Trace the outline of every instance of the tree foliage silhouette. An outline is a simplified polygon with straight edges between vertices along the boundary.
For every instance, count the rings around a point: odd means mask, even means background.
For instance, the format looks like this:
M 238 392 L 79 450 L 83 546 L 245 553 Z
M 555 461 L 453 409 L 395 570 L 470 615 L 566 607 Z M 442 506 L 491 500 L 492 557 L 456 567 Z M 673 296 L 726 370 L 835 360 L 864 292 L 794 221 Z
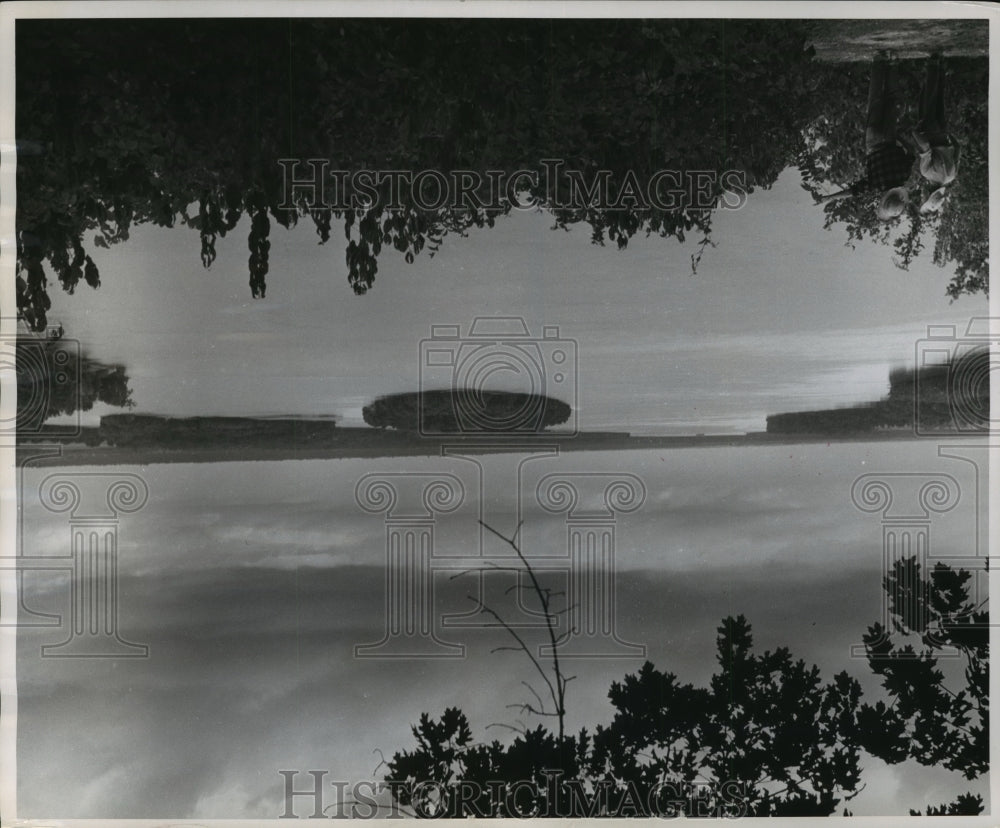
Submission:
M 953 802 L 935 806 L 927 806 L 926 811 L 926 816 L 975 816 L 981 814 L 983 810 L 983 796 L 967 793 L 959 795 Z M 918 809 L 910 809 L 910 816 L 918 816 L 922 815 Z
M 461 388 L 446 390 L 433 390 L 386 395 L 377 398 L 363 408 L 363 419 L 369 426 L 409 431 L 457 432 L 472 433 L 506 431 L 538 432 L 549 426 L 565 423 L 573 413 L 571 407 L 563 401 L 543 395 Z
M 937 563 L 929 573 L 923 572 L 915 556 L 897 561 L 883 583 L 892 616 L 891 630 L 878 623 L 870 626 L 864 638 L 869 663 L 889 697 L 889 703 L 863 704 L 858 715 L 865 750 L 891 764 L 910 758 L 924 765 L 941 766 L 961 773 L 972 780 L 989 770 L 989 692 L 988 655 L 989 635 L 988 612 L 970 596 L 974 573 Z M 911 643 L 899 644 L 899 637 L 907 637 L 919 643 L 919 650 Z M 960 658 L 941 658 L 948 651 Z
M 418 209 L 416 200 L 403 198 L 397 209 L 384 208 L 387 193 L 370 209 L 321 209 L 300 200 L 287 210 L 280 158 L 330 158 L 332 169 L 475 171 L 535 169 L 543 158 L 559 158 L 586 177 L 607 169 L 612 194 L 663 169 L 715 172 L 703 194 L 710 206 L 688 200 L 666 209 L 640 206 L 627 198 L 613 205 L 565 204 L 554 189 L 567 183 L 563 175 L 529 188 L 539 207 L 552 214 L 556 228 L 585 222 L 595 243 L 625 246 L 638 232 L 683 240 L 690 232 L 708 233 L 723 171 L 740 171 L 749 190 L 769 186 L 801 149 L 801 129 L 818 107 L 803 22 L 780 20 L 615 20 L 519 21 L 350 19 L 267 21 L 245 20 L 21 20 L 17 25 L 18 257 L 17 296 L 19 314 L 36 331 L 45 327 L 51 274 L 70 293 L 81 283 L 101 284 L 95 250 L 126 241 L 135 225 L 188 226 L 200 236 L 200 262 L 208 268 L 216 258 L 216 242 L 247 220 L 251 295 L 266 295 L 271 229 L 312 221 L 321 244 L 332 238 L 335 222 L 343 225 L 348 282 L 358 294 L 372 288 L 380 256 L 391 247 L 409 262 L 422 252 L 435 253 L 446 235 L 490 226 L 512 208 L 509 200 L 489 208 Z
M 387 779 L 419 815 L 425 815 L 431 804 L 414 800 L 411 791 L 435 791 L 435 807 L 446 807 L 448 816 L 641 816 L 674 815 L 661 810 L 677 807 L 677 790 L 697 790 L 700 815 L 826 815 L 858 791 L 860 775 L 855 713 L 861 687 L 843 672 L 830 683 L 822 682 L 818 668 L 793 659 L 786 649 L 754 654 L 750 626 L 743 616 L 725 619 L 717 632 L 718 670 L 707 687 L 697 688 L 649 664 L 611 686 L 609 697 L 616 712 L 610 725 L 560 737 L 541 726 L 519 733 L 510 744 L 474 742 L 468 719 L 457 709 L 448 709 L 438 722 L 424 714 L 413 731 L 417 749 L 397 752 L 388 763 Z M 460 789 L 462 779 L 477 796 L 470 800 Z
M 924 577 L 915 558 L 899 561 L 883 582 L 895 634 L 917 634 L 926 652 L 898 646 L 878 623 L 865 636 L 870 667 L 880 677 L 891 702 L 862 703 L 861 685 L 844 671 L 824 682 L 817 667 L 793 658 L 787 648 L 755 653 L 750 623 L 742 616 L 725 618 L 717 632 L 717 669 L 705 688 L 686 683 L 648 663 L 612 685 L 608 695 L 615 712 L 610 723 L 574 734 L 554 733 L 542 725 L 520 728 L 512 741 L 477 741 L 465 713 L 450 707 L 437 721 L 425 712 L 412 730 L 416 747 L 397 751 L 387 763 L 386 777 L 396 802 L 419 816 L 479 817 L 712 816 L 829 816 L 863 789 L 861 760 L 864 750 L 893 764 L 908 759 L 961 772 L 971 780 L 986 771 L 988 756 L 987 612 L 971 598 L 972 573 L 938 564 Z M 948 645 L 964 654 L 964 688 L 949 688 L 933 654 Z M 947 804 L 926 807 L 929 815 L 980 814 L 983 798 L 966 792 Z
M 719 668 L 706 689 L 679 684 L 674 675 L 659 672 L 648 662 L 639 673 L 612 685 L 610 697 L 617 712 L 610 726 L 596 732 L 597 756 L 617 779 L 633 779 L 648 788 L 665 772 L 689 782 L 706 781 L 719 791 L 726 782 L 737 782 L 749 814 L 761 816 L 830 814 L 839 802 L 857 791 L 860 771 L 853 712 L 861 693 L 859 683 L 842 672 L 829 684 L 821 680 L 819 668 L 794 659 L 786 648 L 754 655 L 750 625 L 743 616 L 726 618 L 718 630 L 717 653 Z

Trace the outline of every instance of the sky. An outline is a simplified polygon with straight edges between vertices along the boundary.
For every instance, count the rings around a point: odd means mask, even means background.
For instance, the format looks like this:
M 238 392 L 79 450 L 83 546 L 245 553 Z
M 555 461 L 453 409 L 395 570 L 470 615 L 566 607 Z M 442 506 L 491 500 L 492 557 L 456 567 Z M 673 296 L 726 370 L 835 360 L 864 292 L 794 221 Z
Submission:
M 585 228 L 553 232 L 547 216 L 519 212 L 465 238 L 447 238 L 436 257 L 418 256 L 411 266 L 389 252 L 368 296 L 350 293 L 339 236 L 320 247 L 310 226 L 273 230 L 267 299 L 253 301 L 246 283 L 245 226 L 220 241 L 212 270 L 202 269 L 193 231 L 139 227 L 125 244 L 93 253 L 103 275 L 99 291 L 54 292 L 51 316 L 97 360 L 126 364 L 138 411 L 185 415 L 336 415 L 344 424 L 360 424 L 361 407 L 377 395 L 419 388 L 422 346 L 434 325 L 460 325 L 464 336 L 475 317 L 522 317 L 534 337 L 549 325 L 577 346 L 571 394 L 579 428 L 655 433 L 761 430 L 769 413 L 870 402 L 887 393 L 890 367 L 910 364 L 928 325 L 956 325 L 958 335 L 988 308 L 982 296 L 946 301 L 948 273 L 922 258 L 907 273 L 892 266 L 889 250 L 867 242 L 848 249 L 842 230 L 823 231 L 821 215 L 791 169 L 739 210 L 719 213 L 697 274 L 690 271 L 691 242 L 635 238 L 625 251 L 592 246 Z M 348 782 L 379 777 L 379 756 L 410 745 L 409 728 L 420 714 L 458 705 L 468 713 L 478 737 L 497 735 L 485 725 L 509 720 L 528 666 L 514 655 L 489 654 L 504 638 L 494 630 L 448 629 L 446 638 L 465 647 L 465 658 L 445 661 L 372 661 L 353 658 L 353 645 L 378 641 L 384 629 L 385 523 L 357 508 L 353 486 L 370 471 L 454 473 L 464 482 L 467 502 L 435 526 L 437 548 L 452 554 L 497 554 L 496 543 L 478 544 L 477 515 L 509 532 L 518 520 L 516 457 L 493 455 L 481 498 L 473 464 L 453 457 L 156 465 L 121 469 L 142 475 L 150 490 L 150 504 L 120 522 L 123 636 L 150 645 L 150 659 L 114 661 L 38 658 L 52 631 L 23 629 L 19 642 L 19 817 L 275 818 L 282 812 L 282 769 L 324 768 Z M 974 513 L 969 465 L 937 456 L 937 442 L 918 441 L 576 454 L 529 463 L 530 470 L 633 474 L 646 487 L 642 509 L 617 521 L 618 633 L 685 681 L 706 682 L 714 667 L 715 628 L 728 613 L 748 615 L 760 649 L 783 645 L 820 667 L 827 678 L 847 668 L 876 699 L 879 687 L 849 649 L 881 614 L 881 530 L 877 515 L 861 514 L 849 500 L 852 482 L 869 471 L 948 472 L 964 487 L 961 507 L 934 519 L 934 550 L 968 550 Z M 893 814 L 987 788 L 938 769 L 887 765 L 865 757 L 866 789 L 850 804 L 855 814 Z M 635 659 L 581 661 L 569 702 L 571 728 L 609 720 L 608 685 L 641 664 Z M 24 548 L 34 554 L 64 554 L 67 524 L 36 503 L 41 473 L 28 472 L 24 490 Z M 526 549 L 565 547 L 565 518 L 524 505 Z M 26 575 L 30 607 L 66 613 L 66 576 Z M 463 612 L 476 583 L 438 575 L 442 605 Z
M 218 257 L 210 270 L 201 268 L 197 235 L 187 228 L 138 227 L 123 245 L 91 251 L 103 275 L 100 289 L 79 288 L 72 297 L 53 288 L 50 322 L 59 323 L 97 359 L 126 365 L 138 411 L 179 415 L 336 415 L 344 425 L 361 425 L 361 408 L 380 394 L 416 390 L 421 382 L 421 345 L 435 325 L 459 325 L 464 337 L 476 316 L 522 317 L 535 338 L 549 325 L 578 346 L 570 384 L 553 393 L 575 406 L 578 428 L 654 433 L 762 430 L 770 413 L 854 404 L 877 399 L 887 392 L 890 367 L 910 364 L 928 325 L 956 325 L 959 337 L 971 318 L 988 313 L 985 297 L 963 297 L 950 305 L 944 292 L 949 276 L 925 255 L 904 272 L 891 263 L 891 250 L 867 241 L 850 250 L 843 229 L 822 230 L 823 213 L 801 187 L 797 171 L 788 169 L 771 190 L 758 190 L 740 210 L 716 212 L 713 237 L 718 246 L 707 249 L 694 276 L 689 263 L 697 241 L 634 238 L 625 251 L 591 245 L 587 227 L 553 232 L 550 217 L 534 212 L 516 213 L 464 238 L 448 237 L 435 258 L 420 254 L 411 266 L 392 250 L 381 256 L 374 289 L 358 298 L 347 285 L 341 236 L 321 247 L 310 223 L 273 231 L 267 299 L 254 301 L 247 285 L 245 223 L 217 243 Z M 108 409 L 102 406 L 85 416 L 92 425 Z M 525 390 L 519 377 L 510 389 Z M 451 378 L 430 375 L 440 385 Z
M 147 506 L 119 521 L 121 595 L 120 634 L 150 647 L 149 658 L 129 660 L 39 658 L 39 647 L 65 638 L 63 630 L 22 628 L 19 638 L 19 816 L 26 818 L 277 818 L 283 809 L 282 769 L 328 769 L 330 780 L 379 780 L 379 757 L 412 745 L 409 729 L 423 711 L 439 716 L 448 705 L 467 712 L 477 739 L 504 735 L 486 725 L 518 718 L 505 706 L 521 699 L 532 668 L 518 653 L 490 653 L 491 647 L 509 642 L 497 630 L 438 628 L 441 638 L 465 646 L 465 658 L 446 660 L 357 660 L 352 647 L 379 641 L 385 628 L 385 519 L 357 506 L 354 487 L 367 473 L 454 474 L 463 484 L 466 498 L 455 512 L 435 519 L 435 555 L 500 554 L 503 546 L 489 537 L 480 548 L 473 528 L 478 514 L 501 531 L 512 532 L 518 515 L 517 455 L 480 457 L 488 472 L 481 497 L 475 465 L 457 458 L 402 458 L 159 465 L 86 469 L 86 474 L 128 472 L 141 475 L 150 490 Z M 544 474 L 630 474 L 642 482 L 645 494 L 637 511 L 616 516 L 616 631 L 624 641 L 646 646 L 646 658 L 685 681 L 705 683 L 715 668 L 715 630 L 724 616 L 744 613 L 753 625 L 758 651 L 783 646 L 820 668 L 826 681 L 844 669 L 860 680 L 869 701 L 881 696 L 867 665 L 849 654 L 868 625 L 881 619 L 881 528 L 879 515 L 860 512 L 851 501 L 852 484 L 862 473 L 889 472 L 952 474 L 962 494 L 955 509 L 932 519 L 931 556 L 975 555 L 970 529 L 977 511 L 971 465 L 938 456 L 938 441 L 880 442 L 582 453 L 530 461 L 521 474 L 525 554 L 566 548 L 566 518 L 541 511 L 531 498 Z M 855 814 L 896 814 L 987 787 L 937 768 L 889 765 L 864 757 L 866 788 L 850 805 Z M 635 658 L 575 660 L 568 709 L 572 728 L 609 721 L 608 686 L 642 664 Z M 53 470 L 27 470 L 24 479 L 24 549 L 31 555 L 66 554 L 67 519 L 43 510 L 37 487 Z M 26 573 L 27 604 L 36 611 L 68 612 L 67 575 Z M 435 615 L 467 610 L 476 581 L 437 573 Z M 68 469 L 71 479 L 100 497 L 102 480 Z M 509 620 L 516 608 L 509 599 L 499 608 Z

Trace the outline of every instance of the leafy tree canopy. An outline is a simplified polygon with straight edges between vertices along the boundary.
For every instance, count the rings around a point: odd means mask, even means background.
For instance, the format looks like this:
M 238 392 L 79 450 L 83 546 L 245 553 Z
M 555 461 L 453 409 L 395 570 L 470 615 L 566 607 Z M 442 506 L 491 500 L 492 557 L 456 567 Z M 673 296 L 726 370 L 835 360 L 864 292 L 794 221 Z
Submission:
M 822 681 L 818 668 L 794 659 L 786 649 L 754 654 L 750 625 L 743 616 L 725 619 L 717 632 L 718 670 L 706 688 L 680 683 L 675 675 L 661 672 L 650 663 L 611 686 L 609 697 L 616 712 L 611 724 L 560 738 L 541 726 L 521 733 L 510 744 L 475 742 L 465 714 L 451 708 L 436 722 L 424 714 L 413 731 L 417 749 L 397 752 L 389 762 L 387 776 L 403 804 L 425 817 L 438 807 L 448 807 L 448 816 L 515 816 L 527 813 L 564 816 L 677 816 L 678 792 L 699 791 L 692 799 L 701 816 L 826 815 L 858 789 L 860 772 L 854 713 L 861 692 L 858 683 L 842 672 L 831 682 Z M 460 789 L 462 781 L 479 796 L 465 800 Z M 434 792 L 434 800 L 423 801 L 419 795 Z
M 938 563 L 926 574 L 914 557 L 897 561 L 883 583 L 893 618 L 892 630 L 878 623 L 869 627 L 864 639 L 871 669 L 881 680 L 889 701 L 861 705 L 858 717 L 865 750 L 891 764 L 910 758 L 924 765 L 941 766 L 961 773 L 970 780 L 989 770 L 989 686 L 988 663 L 989 625 L 985 603 L 974 600 L 974 573 Z M 944 668 L 957 662 L 963 667 L 962 677 L 949 679 Z M 900 637 L 914 639 L 916 643 L 900 643 Z
M 202 263 L 211 266 L 217 240 L 249 216 L 249 282 L 254 297 L 265 296 L 271 227 L 311 219 L 322 243 L 331 237 L 335 221 L 344 227 L 349 283 L 360 294 L 371 288 L 381 253 L 391 247 L 410 261 L 424 249 L 433 254 L 446 234 L 489 226 L 512 207 L 418 209 L 413 198 L 388 211 L 384 197 L 369 209 L 312 209 L 306 195 L 288 210 L 279 158 L 329 158 L 332 169 L 475 171 L 537 169 L 541 159 L 562 158 L 566 168 L 543 183 L 525 185 L 557 227 L 586 222 L 596 243 L 624 245 L 638 232 L 682 239 L 694 230 L 707 236 L 723 173 L 736 170 L 747 191 L 769 186 L 802 149 L 801 129 L 819 110 L 805 23 L 785 20 L 689 20 L 431 21 L 353 20 L 235 20 L 19 21 L 17 26 L 18 248 L 17 308 L 36 330 L 45 326 L 50 274 L 67 290 L 101 284 L 92 250 L 126 240 L 135 224 L 188 225 L 200 235 Z M 632 177 L 642 185 L 659 169 L 711 172 L 701 192 L 665 209 L 628 198 Z M 563 199 L 569 170 L 590 178 L 605 169 L 614 204 L 576 204 Z

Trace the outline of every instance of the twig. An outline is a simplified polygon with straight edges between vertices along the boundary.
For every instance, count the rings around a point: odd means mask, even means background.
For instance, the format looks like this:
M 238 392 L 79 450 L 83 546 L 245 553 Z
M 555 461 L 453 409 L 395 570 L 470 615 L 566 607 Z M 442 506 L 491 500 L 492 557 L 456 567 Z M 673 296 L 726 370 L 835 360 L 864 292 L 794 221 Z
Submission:
M 495 611 L 481 602 L 481 600 L 468 596 L 479 605 L 480 611 L 488 614 L 495 618 L 502 627 L 517 641 L 519 648 L 506 648 L 502 647 L 494 648 L 494 652 L 506 649 L 519 649 L 526 654 L 548 687 L 554 703 L 559 708 L 557 692 L 548 676 L 530 649 L 512 627 Z
M 844 796 L 846 802 L 858 796 L 866 787 L 868 783 L 863 783 L 857 790 L 850 794 Z
M 508 729 L 518 733 L 522 735 L 526 735 L 526 728 L 522 727 L 517 727 L 506 723 L 500 722 L 494 722 L 486 725 L 487 730 L 491 727 L 504 727 Z
M 466 575 L 478 573 L 485 569 L 490 569 L 498 571 L 512 571 L 512 567 L 502 567 L 491 561 L 484 561 L 483 566 L 478 568 L 472 568 L 459 571 L 449 576 L 448 580 L 451 581 Z
M 540 707 L 544 708 L 544 704 L 541 698 L 530 683 L 526 681 L 522 681 L 521 683 L 528 688 L 537 701 Z
M 524 521 L 518 523 L 513 535 L 508 538 L 481 520 L 479 524 L 505 542 L 512 548 L 525 568 L 541 605 L 552 650 L 552 660 L 555 683 L 555 687 L 542 669 L 534 655 L 530 653 L 523 642 L 497 614 L 485 607 L 486 611 L 491 612 L 519 642 L 544 678 L 552 696 L 559 722 L 559 743 L 563 742 L 565 729 L 565 683 L 559 662 L 557 637 L 554 625 L 554 617 L 550 610 L 548 591 L 541 587 L 533 568 L 518 545 L 516 540 Z

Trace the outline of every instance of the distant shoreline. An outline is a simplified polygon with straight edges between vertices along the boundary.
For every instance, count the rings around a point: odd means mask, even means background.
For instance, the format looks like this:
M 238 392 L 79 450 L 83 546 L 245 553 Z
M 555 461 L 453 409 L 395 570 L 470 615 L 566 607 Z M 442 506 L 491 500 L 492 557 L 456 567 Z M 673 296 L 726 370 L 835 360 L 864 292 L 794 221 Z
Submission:
M 165 447 L 139 446 L 86 446 L 78 444 L 30 443 L 17 446 L 17 463 L 37 467 L 148 465 L 166 463 L 258 462 L 289 460 L 440 456 L 444 447 L 462 449 L 470 454 L 515 453 L 527 447 L 558 447 L 561 452 L 593 451 L 665 450 L 672 449 L 878 442 L 908 440 L 953 439 L 953 435 L 922 437 L 907 429 L 845 434 L 780 434 L 761 432 L 727 435 L 633 435 L 625 433 L 581 433 L 575 436 L 556 433 L 544 433 L 525 438 L 455 436 L 451 438 L 424 438 L 414 435 L 360 428 L 338 430 L 343 437 L 337 444 L 264 446 L 246 445 Z M 986 434 L 960 435 L 960 439 L 982 439 Z

